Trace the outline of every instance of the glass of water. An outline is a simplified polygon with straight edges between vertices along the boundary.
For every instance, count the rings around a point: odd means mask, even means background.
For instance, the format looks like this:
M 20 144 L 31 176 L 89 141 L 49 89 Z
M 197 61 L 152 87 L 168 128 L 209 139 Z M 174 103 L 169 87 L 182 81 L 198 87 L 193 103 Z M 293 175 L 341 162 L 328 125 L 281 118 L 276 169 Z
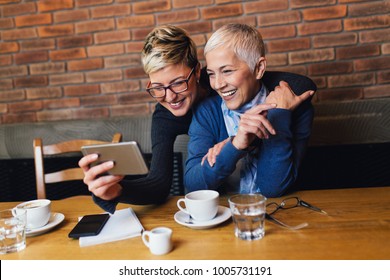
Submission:
M 264 224 L 265 224 L 266 202 L 267 198 L 260 194 L 238 194 L 229 198 L 229 203 L 232 214 L 233 220 L 235 227 L 235 235 L 239 238 L 243 240 L 255 240 L 263 238 L 265 233 Z
M 0 254 L 4 254 L 8 253 L 17 252 L 23 250 L 26 246 L 26 236 L 25 234 L 27 218 L 26 209 L 20 209 L 16 212 L 14 208 L 0 211 Z

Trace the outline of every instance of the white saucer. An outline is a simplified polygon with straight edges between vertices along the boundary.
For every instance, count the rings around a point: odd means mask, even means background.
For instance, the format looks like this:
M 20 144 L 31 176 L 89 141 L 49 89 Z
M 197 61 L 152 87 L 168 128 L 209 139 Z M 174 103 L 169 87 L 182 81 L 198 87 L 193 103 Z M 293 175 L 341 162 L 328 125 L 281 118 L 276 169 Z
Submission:
M 39 228 L 31 229 L 27 229 L 26 232 L 26 236 L 29 237 L 39 235 L 44 233 L 50 230 L 59 224 L 64 220 L 65 216 L 61 213 L 52 213 L 48 223 L 44 226 Z
M 179 211 L 175 213 L 174 218 L 176 222 L 187 227 L 195 229 L 204 229 L 213 227 L 227 220 L 231 217 L 231 212 L 229 208 L 223 206 L 219 206 L 217 214 L 215 218 L 211 220 L 207 221 L 196 221 L 192 219 L 190 223 L 189 220 L 189 215 L 183 212 L 184 211 Z

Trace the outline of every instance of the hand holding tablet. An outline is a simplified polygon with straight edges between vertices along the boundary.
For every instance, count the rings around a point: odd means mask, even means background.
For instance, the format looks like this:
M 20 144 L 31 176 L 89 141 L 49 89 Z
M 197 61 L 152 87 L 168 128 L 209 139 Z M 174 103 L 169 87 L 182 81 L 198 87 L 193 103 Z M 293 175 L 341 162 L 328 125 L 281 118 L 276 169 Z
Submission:
M 134 140 L 129 142 L 125 142 L 105 144 L 97 145 L 83 146 L 81 150 L 84 155 L 93 154 L 98 154 L 100 158 L 92 165 L 97 165 L 107 161 L 114 161 L 114 166 L 108 173 L 112 175 L 143 175 L 148 174 L 149 170 L 142 153 L 138 145 Z

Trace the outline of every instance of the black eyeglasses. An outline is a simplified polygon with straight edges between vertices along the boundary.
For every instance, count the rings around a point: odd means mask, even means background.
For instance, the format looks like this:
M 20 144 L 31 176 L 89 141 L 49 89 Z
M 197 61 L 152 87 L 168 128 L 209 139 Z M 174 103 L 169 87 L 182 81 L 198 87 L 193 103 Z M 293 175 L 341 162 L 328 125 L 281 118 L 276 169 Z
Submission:
M 300 206 L 305 207 L 314 211 L 319 212 L 323 214 L 327 214 L 325 211 L 306 202 L 302 200 L 298 197 L 290 197 L 285 199 L 279 204 L 275 203 L 277 202 L 272 202 L 268 204 L 267 205 L 267 212 L 270 216 L 276 212 L 280 209 L 289 209 L 294 208 Z
M 149 87 L 151 83 L 150 80 L 147 86 L 146 91 L 154 98 L 161 98 L 165 97 L 167 89 L 170 89 L 173 93 L 178 94 L 183 92 L 187 90 L 188 88 L 188 82 L 191 77 L 191 76 L 195 69 L 195 66 L 191 71 L 186 79 L 180 80 L 177 81 L 172 83 L 167 86 L 163 86 Z
M 272 216 L 275 213 L 279 210 L 282 209 L 282 210 L 294 208 L 300 206 L 305 207 L 314 211 L 319 212 L 323 214 L 327 214 L 325 211 L 306 202 L 297 197 L 290 197 L 285 199 L 279 204 L 275 203 L 277 202 L 272 202 L 266 205 L 266 217 L 267 219 L 276 223 L 284 227 L 294 230 L 300 229 L 307 226 L 308 225 L 307 223 L 303 223 L 296 226 L 291 226 L 284 223 Z

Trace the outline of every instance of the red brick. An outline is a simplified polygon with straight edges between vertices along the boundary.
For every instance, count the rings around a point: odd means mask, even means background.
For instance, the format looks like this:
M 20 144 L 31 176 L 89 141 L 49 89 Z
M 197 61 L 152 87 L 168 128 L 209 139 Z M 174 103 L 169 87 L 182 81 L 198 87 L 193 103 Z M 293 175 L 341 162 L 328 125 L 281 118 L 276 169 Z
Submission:
M 26 89 L 26 91 L 27 99 L 31 100 L 38 99 L 43 99 L 60 98 L 62 95 L 62 91 L 60 87 L 45 87 L 41 88 L 30 88 Z
M 98 20 L 81 22 L 75 24 L 76 32 L 76 33 L 80 34 L 81 33 L 92 33 L 97 31 L 114 30 L 115 28 L 115 24 L 114 19 L 105 19 L 101 20 Z
M 310 48 L 311 43 L 309 38 L 290 38 L 292 39 L 279 40 L 271 41 L 267 43 L 267 48 L 268 52 L 272 53 L 277 52 L 283 52 L 299 50 L 306 49 Z
M 148 104 L 131 104 L 133 105 L 129 105 L 113 106 L 111 109 L 111 114 L 113 117 L 120 116 L 136 116 L 149 114 L 151 113 Z
M 133 4 L 133 9 L 135 14 L 151 13 L 162 12 L 167 11 L 171 9 L 170 1 L 166 0 L 157 0 L 153 1 L 148 1 L 136 3 Z
M 113 93 L 130 92 L 139 91 L 140 89 L 140 85 L 138 81 L 119 81 L 121 82 L 108 83 L 104 83 L 101 85 L 102 93 Z
M 67 108 L 80 107 L 80 102 L 79 98 L 64 98 L 60 99 L 48 100 L 43 100 L 43 108 L 46 109 L 52 109 Z
M 20 42 L 20 46 L 21 50 L 26 51 L 31 51 L 46 50 L 50 50 L 55 49 L 55 39 L 35 39 L 37 40 L 32 40 L 24 41 Z
M 390 41 L 390 33 L 388 29 L 383 29 L 385 30 L 375 30 L 365 31 L 359 32 L 359 34 L 360 42 L 365 43 L 382 42 L 386 42 Z
M 1 119 L 1 114 L 9 112 L 8 111 L 8 105 L 6 104 L 1 104 L 0 102 L 0 124 L 5 122 Z
M 287 10 L 289 5 L 288 0 L 270 0 L 266 1 L 258 1 L 246 3 L 244 3 L 244 11 L 246 14 L 257 13 L 265 13 L 273 11 Z
M 76 6 L 76 7 L 80 7 L 93 6 L 104 4 L 109 4 L 113 3 L 113 0 L 75 0 Z
M 23 101 L 21 102 L 11 103 L 7 106 L 9 106 L 9 112 L 13 113 L 24 112 L 37 111 L 41 109 L 42 109 L 42 101 L 37 100 L 35 101 Z
M 289 53 L 289 62 L 292 64 L 297 64 L 314 62 L 325 61 L 333 60 L 335 56 L 334 51 L 332 48 L 325 48 L 327 49 L 310 50 L 302 51 L 291 53 Z
M 180 22 L 184 22 L 188 21 L 197 20 L 200 18 L 199 13 L 197 9 L 193 9 L 189 10 L 182 10 L 169 12 L 157 15 L 157 23 L 160 24 L 175 23 Z
M 55 73 L 61 73 L 65 72 L 65 63 L 61 62 L 57 63 L 51 62 L 48 63 L 43 63 L 30 65 L 30 73 L 33 75 L 35 75 L 50 74 Z
M 106 45 L 92 46 L 87 48 L 87 52 L 89 57 L 104 56 L 116 55 L 125 53 L 124 52 L 124 44 L 120 43 L 116 43 L 118 44 L 110 44 Z
M 105 6 L 93 8 L 92 7 L 91 12 L 92 18 L 116 17 L 119 16 L 129 15 L 131 11 L 131 7 L 130 4 L 115 4 L 117 5 L 109 6 Z
M 141 78 L 146 77 L 146 75 L 142 67 L 133 67 L 135 68 L 130 68 L 125 70 L 125 77 L 129 79 L 136 78 Z
M 358 41 L 358 35 L 355 33 L 341 33 L 339 34 L 324 35 L 318 36 L 314 36 L 312 37 L 313 43 L 314 48 L 331 47 L 341 46 L 346 45 L 352 45 L 357 43 Z
M 377 98 L 390 97 L 390 84 L 386 84 L 388 85 L 383 85 L 367 87 L 364 88 L 364 97 L 367 98 Z
M 241 4 L 228 4 L 230 5 L 225 5 L 208 7 L 201 9 L 201 14 L 203 19 L 207 20 L 208 19 L 213 19 L 226 17 L 231 16 L 238 16 L 243 14 L 243 9 Z
M 65 86 L 64 88 L 64 92 L 65 96 L 72 96 L 72 97 L 76 96 L 95 95 L 100 93 L 100 89 L 99 85 L 79 85 L 75 86 Z
M 48 85 L 48 80 L 46 76 L 29 76 L 25 77 L 17 77 L 14 79 L 15 85 L 15 87 L 20 88 L 25 87 L 29 87 L 44 86 Z
M 0 66 L 7 66 L 12 64 L 12 56 L 10 55 L 0 55 Z
M 327 7 L 316 8 L 306 9 L 302 11 L 304 21 L 310 21 L 327 20 L 335 18 L 342 18 L 346 16 L 347 12 L 347 6 L 343 5 L 339 5 L 335 6 Z
M 74 33 L 74 29 L 73 24 L 61 24 L 63 25 L 47 26 L 38 27 L 38 30 L 39 36 L 44 38 L 47 37 L 53 37 L 66 36 L 73 35 Z
M 380 54 L 380 46 L 378 45 L 363 45 L 359 46 L 353 46 L 341 48 L 336 49 L 336 58 L 339 59 L 346 59 L 363 57 L 376 56 Z
M 250 16 L 241 16 L 233 21 L 236 23 L 238 23 L 247 24 L 252 26 L 256 26 L 256 16 L 252 15 Z M 222 26 L 224 25 L 232 22 L 230 18 L 225 18 L 221 19 L 213 20 L 213 29 L 216 30 Z
M 28 75 L 27 66 L 10 66 L 8 67 L 1 67 L 0 70 L 0 78 L 12 77 L 19 76 Z
M 117 100 L 115 95 L 100 95 L 98 96 L 82 97 L 80 101 L 82 107 L 83 106 L 93 106 L 95 107 L 101 105 L 106 106 L 113 105 L 117 103 Z
M 378 57 L 366 59 L 354 60 L 354 63 L 355 71 L 359 72 L 362 71 L 378 70 L 385 69 L 389 69 L 390 67 L 390 56 L 385 56 L 387 57 Z
M 36 52 L 31 52 L 19 53 L 14 55 L 14 59 L 16 64 L 27 64 L 36 62 L 40 62 L 47 61 L 49 57 L 47 51 L 34 51 Z
M 390 43 L 386 43 L 388 44 L 382 44 L 381 48 L 382 54 L 390 54 Z M 1 57 L 0 59 L 1 61 Z
M 45 12 L 59 10 L 70 9 L 74 7 L 73 0 L 63 0 L 59 1 L 47 0 L 40 0 L 38 3 L 38 8 L 39 12 Z
M 0 90 L 12 89 L 13 87 L 13 83 L 12 79 L 0 79 Z
M 213 0 L 199 0 L 195 1 L 181 0 L 173 0 L 173 7 L 174 9 L 179 8 L 199 7 L 208 5 L 213 3 Z
M 125 47 L 126 53 L 139 53 L 141 52 L 144 45 L 144 42 L 132 42 L 125 44 Z
M 0 42 L 0 54 L 10 53 L 14 53 L 19 51 L 19 47 L 18 43 L 14 42 Z
M 129 41 L 131 38 L 130 34 L 130 30 L 118 30 L 116 31 L 102 32 L 94 34 L 95 44 L 102 44 L 118 42 L 123 41 Z
M 37 14 L 33 15 L 29 15 L 19 16 L 15 18 L 15 23 L 17 27 L 33 26 L 38 25 L 51 24 L 52 22 L 52 18 L 50 14 Z
M 54 22 L 58 23 L 71 22 L 87 20 L 89 19 L 89 11 L 86 9 L 82 9 L 78 10 L 64 11 L 55 12 L 53 16 L 54 20 Z
M 67 62 L 68 64 L 68 71 L 79 71 L 90 70 L 99 69 L 103 68 L 103 59 L 101 58 L 95 58 L 91 59 L 87 59 L 71 61 Z
M 342 31 L 342 22 L 339 20 L 330 20 L 332 21 L 320 22 L 316 22 L 300 24 L 298 26 L 298 34 L 302 36 L 307 35 L 316 35 L 322 33 L 334 33 Z
M 390 83 L 390 70 L 388 71 L 379 71 L 377 74 L 377 82 L 380 84 L 386 83 Z
M 260 28 L 261 27 L 268 26 L 285 24 L 296 23 L 301 21 L 301 17 L 299 12 L 297 11 L 288 11 L 286 12 L 278 12 L 267 14 L 263 14 L 258 16 L 258 20 Z
M 292 25 L 283 25 L 279 26 L 266 27 L 259 29 L 260 34 L 261 33 L 263 40 L 265 40 L 281 38 L 295 37 L 296 35 L 296 28 Z
M 146 91 L 142 91 L 144 92 L 133 92 L 125 94 L 122 94 L 118 95 L 118 104 L 122 104 L 120 105 L 127 104 L 139 104 L 149 102 L 156 103 L 156 100 L 149 95 Z
M 390 12 L 390 2 L 388 1 L 378 1 L 380 2 L 368 3 L 358 4 L 349 6 L 348 11 L 349 17 L 364 16 L 376 14 L 389 14 Z
M 193 34 L 206 33 L 211 32 L 212 30 L 212 26 L 211 22 L 203 21 L 205 22 L 187 23 L 182 24 L 178 24 L 176 25 L 187 31 L 190 35 L 191 36 L 193 36 Z
M 50 121 L 69 120 L 74 119 L 73 115 L 73 111 L 69 109 L 59 109 L 57 110 L 49 110 L 41 111 L 36 113 L 37 117 L 37 121 L 40 122 Z
M 17 114 L 8 114 L 4 116 L 2 116 L 2 122 L 5 124 L 17 123 L 21 123 L 36 122 L 36 114 L 34 113 L 19 113 Z
M 289 64 L 288 63 L 288 58 L 287 54 L 283 54 L 277 53 L 279 54 L 266 54 L 267 64 L 267 68 L 275 66 L 280 66 Z
M 85 58 L 86 57 L 86 53 L 84 48 L 76 48 L 74 49 L 66 49 L 62 50 L 54 51 L 51 52 L 50 55 L 51 60 L 55 61 L 62 60 L 70 60 L 74 59 Z
M 132 54 L 130 55 L 124 55 L 120 56 L 108 57 L 104 59 L 104 64 L 106 68 L 111 68 L 127 66 L 135 65 L 139 65 L 141 64 L 141 60 L 140 55 Z
M 75 84 L 79 84 L 84 82 L 84 77 L 82 73 L 65 73 L 67 74 L 50 75 L 50 85 Z
M 85 109 L 81 109 L 73 110 L 73 118 L 78 119 L 90 119 L 105 118 L 109 116 L 109 109 L 107 108 L 89 108 Z
M 5 41 L 14 41 L 22 39 L 29 39 L 36 38 L 39 36 L 38 35 L 35 28 L 25 28 L 21 29 L 7 30 L 2 31 L 2 39 Z
M 354 100 L 358 100 L 363 98 L 363 90 L 360 88 L 348 88 L 348 90 L 344 89 L 336 89 L 320 90 L 315 94 L 321 102 L 322 101 L 341 101 Z
M 92 35 L 90 34 L 85 35 L 74 36 L 59 38 L 57 39 L 57 43 L 59 48 L 71 48 L 87 46 L 92 45 L 93 43 Z
M 131 33 L 132 41 L 140 41 L 138 40 L 144 41 L 144 40 L 148 34 L 152 31 L 153 27 L 149 27 L 145 28 L 133 28 L 131 29 Z
M 364 86 L 374 84 L 375 80 L 375 74 L 373 73 L 362 73 L 360 74 L 356 74 L 342 75 L 332 76 L 328 77 L 328 84 L 329 88 L 342 87 Z
M 25 95 L 24 90 L 18 89 L 20 90 L 13 90 L 3 91 L 5 90 L 0 91 L 0 102 L 7 102 L 23 100 L 25 99 Z
M 308 70 L 310 75 L 324 75 L 339 74 L 344 74 L 353 72 L 353 63 L 351 62 L 330 62 L 328 63 L 312 64 L 308 66 Z
M 100 82 L 109 81 L 113 81 L 122 80 L 123 77 L 122 72 L 120 69 L 113 69 L 109 70 L 105 70 L 101 71 L 91 72 L 86 73 L 86 81 L 89 83 Z
M 390 23 L 390 17 L 387 15 L 379 15 L 377 16 L 373 16 L 357 18 L 348 18 L 344 20 L 344 29 L 347 31 L 356 30 L 360 30 L 376 28 L 382 28 L 389 27 Z
M 119 29 L 132 28 L 142 27 L 153 26 L 155 25 L 154 16 L 152 15 L 137 15 L 139 16 L 134 16 L 121 18 L 117 19 L 117 25 Z
M 14 27 L 14 22 L 12 18 L 0 18 L 0 30 L 3 29 L 9 29 Z
M 9 5 L 6 5 L 2 7 L 3 16 L 6 17 L 16 16 L 18 15 L 31 13 L 35 13 L 36 11 L 35 3 L 29 2 L 31 3 L 21 3 Z
M 303 0 L 289 0 L 291 8 L 304 8 L 314 6 L 325 6 L 333 4 L 337 3 L 336 2 L 336 0 L 309 0 L 311 1 Z

